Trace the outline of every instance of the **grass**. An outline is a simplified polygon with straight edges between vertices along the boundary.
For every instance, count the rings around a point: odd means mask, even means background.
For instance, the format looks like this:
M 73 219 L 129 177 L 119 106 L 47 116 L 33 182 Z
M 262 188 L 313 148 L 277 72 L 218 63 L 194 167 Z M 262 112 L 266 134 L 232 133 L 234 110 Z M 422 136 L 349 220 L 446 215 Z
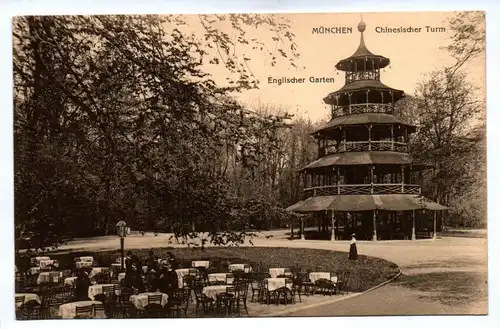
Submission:
M 357 261 L 349 261 L 347 253 L 334 251 L 311 249 L 285 248 L 241 247 L 215 248 L 198 249 L 188 248 L 167 248 L 153 249 L 158 256 L 162 257 L 168 252 L 173 253 L 183 265 L 189 267 L 192 260 L 210 260 L 213 267 L 219 267 L 222 262 L 241 263 L 248 263 L 255 266 L 261 262 L 268 267 L 281 267 L 296 266 L 314 271 L 318 268 L 326 272 L 335 272 L 339 270 L 348 270 L 352 272 L 349 283 L 349 290 L 353 292 L 361 292 L 388 280 L 400 272 L 396 264 L 377 258 L 359 255 Z M 59 253 L 52 254 L 51 258 L 59 260 L 61 268 L 71 268 L 74 264 L 73 258 L 79 256 L 92 255 L 100 266 L 108 266 L 116 260 L 121 254 L 117 251 Z M 147 257 L 149 249 L 137 249 L 131 251 L 142 259 Z
M 456 306 L 466 305 L 470 303 L 487 300 L 487 274 L 484 275 L 472 272 L 456 271 L 448 271 L 444 272 L 434 272 L 411 275 L 403 275 L 400 279 L 399 283 L 404 287 L 418 290 L 423 293 L 421 298 L 440 302 L 447 305 Z

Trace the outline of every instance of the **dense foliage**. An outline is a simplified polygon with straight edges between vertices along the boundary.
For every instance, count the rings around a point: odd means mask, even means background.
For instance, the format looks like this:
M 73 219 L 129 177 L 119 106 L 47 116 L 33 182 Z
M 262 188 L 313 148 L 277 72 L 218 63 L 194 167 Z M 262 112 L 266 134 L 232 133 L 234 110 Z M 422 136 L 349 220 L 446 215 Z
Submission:
M 468 78 L 464 71 L 466 66 L 470 61 L 484 56 L 484 12 L 461 12 L 449 20 L 450 28 L 454 33 L 450 45 L 445 48 L 454 59 L 453 64 L 428 73 L 418 85 L 413 97 L 408 97 L 398 105 L 401 115 L 418 127 L 417 131 L 412 141 L 412 154 L 416 161 L 432 164 L 435 169 L 427 173 L 423 193 L 450 208 L 445 219 L 445 225 L 457 227 L 486 227 L 486 121 L 485 95 Z M 481 73 L 480 71 L 471 71 L 477 75 Z
M 124 219 L 133 230 L 168 230 L 186 237 L 197 231 L 209 231 L 213 243 L 241 242 L 248 230 L 288 216 L 273 191 L 278 178 L 272 174 L 280 134 L 287 129 L 289 114 L 253 113 L 232 99 L 231 92 L 255 87 L 257 82 L 230 49 L 235 44 L 223 31 L 211 26 L 215 18 L 203 15 L 198 17 L 205 30 L 205 39 L 201 41 L 177 29 L 169 30 L 166 26 L 184 26 L 182 16 L 117 16 L 23 17 L 14 19 L 15 143 L 15 207 L 16 239 L 29 238 L 33 247 L 55 246 L 68 237 L 114 234 L 114 224 Z M 263 40 L 247 41 L 241 25 L 267 28 L 275 33 L 288 50 L 279 49 L 279 53 L 290 66 L 298 55 L 291 35 L 283 18 L 271 16 L 229 15 L 229 23 L 239 33 L 238 42 L 259 46 Z M 228 86 L 218 86 L 202 68 L 205 60 L 215 65 L 224 65 L 231 77 Z M 215 56 L 204 49 L 219 48 Z

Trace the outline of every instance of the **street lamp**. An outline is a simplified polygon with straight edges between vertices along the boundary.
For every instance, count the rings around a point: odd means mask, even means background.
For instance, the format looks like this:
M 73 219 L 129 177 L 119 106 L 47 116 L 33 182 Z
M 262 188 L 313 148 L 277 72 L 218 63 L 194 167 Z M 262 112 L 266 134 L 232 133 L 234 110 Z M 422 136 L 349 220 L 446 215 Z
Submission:
M 121 269 L 124 270 L 124 239 L 126 235 L 128 230 L 126 222 L 125 222 L 122 220 L 120 220 L 116 225 L 117 234 L 120 238 L 121 254 Z

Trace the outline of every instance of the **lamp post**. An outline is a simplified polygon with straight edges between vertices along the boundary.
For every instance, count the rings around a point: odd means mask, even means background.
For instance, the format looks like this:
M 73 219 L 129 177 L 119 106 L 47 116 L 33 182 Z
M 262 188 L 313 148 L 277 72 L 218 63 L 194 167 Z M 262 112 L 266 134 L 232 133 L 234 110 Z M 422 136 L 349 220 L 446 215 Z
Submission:
M 120 238 L 121 256 L 121 266 L 122 272 L 124 269 L 124 239 L 127 233 L 128 228 L 127 227 L 127 223 L 122 220 L 120 220 L 116 225 L 117 234 Z

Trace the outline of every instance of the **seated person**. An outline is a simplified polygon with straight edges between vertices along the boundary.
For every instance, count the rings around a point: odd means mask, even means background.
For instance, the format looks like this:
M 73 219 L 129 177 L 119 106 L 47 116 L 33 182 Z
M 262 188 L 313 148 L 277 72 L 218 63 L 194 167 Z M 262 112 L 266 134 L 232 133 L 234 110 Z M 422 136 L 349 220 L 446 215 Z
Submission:
M 177 273 L 173 269 L 171 264 L 167 261 L 166 261 L 162 264 L 164 268 L 164 269 L 160 276 L 159 281 L 159 283 L 160 291 L 170 296 L 173 295 L 173 292 L 178 290 L 178 284 L 179 286 Z
M 89 278 L 88 273 L 83 270 L 80 270 L 75 281 L 75 300 L 78 301 L 82 301 L 91 300 L 88 296 L 88 290 L 91 283 Z

